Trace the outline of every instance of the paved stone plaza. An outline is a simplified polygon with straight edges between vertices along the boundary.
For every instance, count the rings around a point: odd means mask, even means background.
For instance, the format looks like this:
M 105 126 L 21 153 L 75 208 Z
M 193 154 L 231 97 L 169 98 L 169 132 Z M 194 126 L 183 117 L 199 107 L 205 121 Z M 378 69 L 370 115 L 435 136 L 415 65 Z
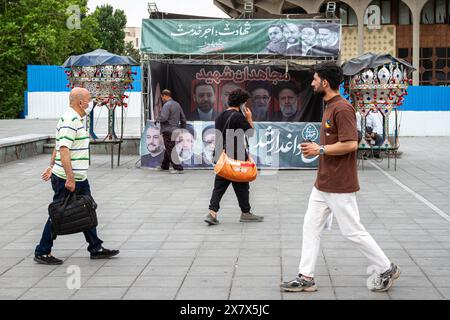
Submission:
M 316 279 L 320 291 L 313 293 L 280 293 L 279 282 L 295 277 L 301 252 L 302 223 L 316 171 L 283 171 L 271 176 L 260 176 L 251 186 L 251 201 L 254 212 L 266 216 L 263 223 L 240 223 L 237 202 L 231 186 L 223 200 L 219 226 L 208 227 L 202 220 L 206 214 L 213 181 L 213 171 L 189 171 L 182 175 L 172 175 L 135 167 L 139 157 L 124 157 L 122 167 L 110 169 L 108 155 L 94 155 L 89 175 L 93 195 L 99 205 L 99 234 L 107 248 L 119 248 L 122 254 L 111 260 L 90 260 L 83 235 L 61 236 L 56 240 L 53 255 L 66 260 L 63 266 L 41 266 L 33 262 L 33 250 L 39 240 L 47 215 L 47 208 L 52 196 L 50 184 L 40 181 L 40 173 L 47 166 L 50 155 L 44 155 L 0 165 L 0 299 L 265 299 L 450 299 L 450 180 L 450 138 L 402 138 L 401 143 L 402 159 L 399 159 L 397 171 L 388 168 L 386 159 L 375 167 L 368 160 L 359 172 L 361 187 L 358 198 L 362 221 L 390 258 L 402 268 L 402 275 L 389 293 L 372 293 L 366 289 L 366 269 L 368 262 L 340 233 L 336 222 L 331 231 L 324 232 Z M 81 267 L 81 290 L 67 289 L 67 268 L 72 265 Z

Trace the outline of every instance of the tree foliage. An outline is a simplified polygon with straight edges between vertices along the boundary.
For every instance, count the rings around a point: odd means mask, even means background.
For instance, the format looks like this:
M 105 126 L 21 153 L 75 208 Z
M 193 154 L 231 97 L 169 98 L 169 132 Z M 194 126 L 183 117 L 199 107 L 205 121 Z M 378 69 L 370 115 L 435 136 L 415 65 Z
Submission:
M 126 24 L 126 16 L 122 10 L 113 11 L 112 7 L 108 5 L 96 9 L 93 14 L 88 15 L 87 0 L 2 0 L 0 4 L 0 100 L 0 118 L 17 118 L 24 105 L 24 92 L 26 91 L 27 65 L 35 64 L 40 65 L 60 65 L 71 55 L 81 54 L 100 48 L 119 54 L 125 54 L 125 34 L 123 30 Z M 80 10 L 80 28 L 69 28 L 67 23 L 72 14 L 68 9 L 72 5 L 77 5 Z
M 125 35 L 124 29 L 127 22 L 126 16 L 123 10 L 116 10 L 110 5 L 104 5 L 100 7 L 97 7 L 93 15 L 96 20 L 97 20 L 99 31 L 97 35 L 98 38 L 102 44 L 102 48 L 112 53 L 123 55 L 125 51 L 125 41 L 124 43 Z
M 124 55 L 132 57 L 137 63 L 140 63 L 140 52 L 139 50 L 134 48 L 133 42 L 127 42 L 125 46 L 125 51 Z

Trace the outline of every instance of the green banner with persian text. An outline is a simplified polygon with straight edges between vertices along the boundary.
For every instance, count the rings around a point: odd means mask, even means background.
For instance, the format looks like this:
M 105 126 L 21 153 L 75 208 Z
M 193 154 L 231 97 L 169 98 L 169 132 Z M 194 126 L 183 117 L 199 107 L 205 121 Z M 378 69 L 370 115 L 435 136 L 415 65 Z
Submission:
M 341 41 L 341 25 L 339 20 L 301 20 L 297 19 L 269 20 L 260 19 L 256 20 L 238 19 L 213 20 L 161 19 L 144 19 L 142 25 L 142 33 L 141 50 L 146 53 L 155 54 L 207 55 L 212 54 L 261 54 L 303 57 L 337 57 L 340 51 Z

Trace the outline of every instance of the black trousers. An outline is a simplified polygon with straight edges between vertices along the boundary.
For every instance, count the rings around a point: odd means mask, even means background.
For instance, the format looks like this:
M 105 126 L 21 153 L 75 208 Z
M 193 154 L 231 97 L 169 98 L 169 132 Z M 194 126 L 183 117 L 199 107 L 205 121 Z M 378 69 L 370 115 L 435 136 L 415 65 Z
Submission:
M 249 201 L 249 182 L 233 182 L 217 175 L 215 177 L 214 187 L 211 198 L 210 202 L 209 209 L 213 211 L 218 212 L 220 207 L 220 202 L 230 183 L 232 184 L 234 190 L 236 195 L 242 212 L 246 213 L 250 212 L 251 208 Z
M 175 152 L 175 155 L 176 159 L 172 159 L 172 150 L 174 149 L 175 145 L 175 141 L 172 141 L 172 133 L 168 132 L 164 132 L 163 135 L 162 133 L 165 147 L 164 157 L 161 166 L 162 169 L 167 170 L 170 168 L 170 164 L 172 164 L 172 166 L 175 170 L 179 170 L 182 171 L 183 169 L 183 165 L 182 167 L 181 162 Z

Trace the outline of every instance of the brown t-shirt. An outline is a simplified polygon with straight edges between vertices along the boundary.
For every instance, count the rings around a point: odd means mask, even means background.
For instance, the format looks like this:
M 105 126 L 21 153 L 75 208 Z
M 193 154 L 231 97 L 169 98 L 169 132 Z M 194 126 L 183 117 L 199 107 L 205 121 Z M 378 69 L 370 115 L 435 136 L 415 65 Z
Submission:
M 356 158 L 357 150 L 348 154 L 336 156 L 328 155 L 321 155 L 319 159 L 319 166 L 315 186 L 319 191 L 334 193 L 351 193 L 360 190 L 357 173 L 357 163 Z M 323 117 L 321 126 L 320 141 L 320 145 L 330 145 L 338 142 L 353 141 L 358 141 L 356 125 L 356 117 L 354 109 L 348 101 L 339 95 L 334 97 L 327 102 Z

